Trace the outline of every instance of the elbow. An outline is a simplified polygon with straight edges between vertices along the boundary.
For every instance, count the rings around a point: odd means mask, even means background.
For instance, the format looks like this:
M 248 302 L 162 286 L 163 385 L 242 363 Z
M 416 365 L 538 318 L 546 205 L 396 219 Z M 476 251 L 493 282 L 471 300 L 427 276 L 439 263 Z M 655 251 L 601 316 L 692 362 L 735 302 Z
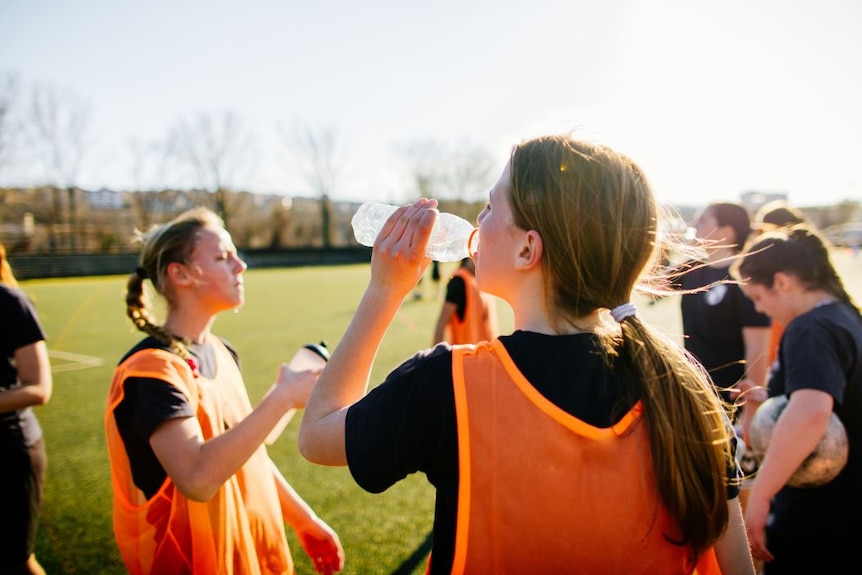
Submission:
M 204 503 L 208 502 L 219 490 L 224 485 L 224 481 L 218 480 L 214 475 L 213 471 L 204 467 L 196 467 L 198 468 L 188 470 L 181 474 L 170 475 L 170 478 L 179 492 L 186 498 L 192 501 Z
M 343 441 L 336 440 L 335 437 L 342 434 L 331 435 L 331 431 L 325 428 L 317 429 L 301 428 L 298 439 L 298 447 L 303 458 L 312 463 L 327 466 L 347 466 L 346 451 Z
M 47 404 L 51 398 L 52 394 L 52 388 L 50 384 L 46 386 L 41 386 L 37 392 L 34 397 L 34 405 L 38 406 Z
M 192 501 L 203 503 L 208 502 L 218 491 L 222 484 L 214 484 L 211 482 L 192 479 L 182 481 L 174 481 L 175 486 L 184 497 Z
M 319 448 L 319 444 L 313 431 L 302 425 L 298 435 L 298 445 L 299 451 L 303 458 L 312 463 L 323 465 L 328 464 Z
M 313 441 L 310 436 L 311 434 L 307 429 L 305 425 L 302 425 L 298 434 L 298 448 L 301 455 L 308 461 L 313 463 L 317 463 L 314 458 L 315 450 L 314 451 Z

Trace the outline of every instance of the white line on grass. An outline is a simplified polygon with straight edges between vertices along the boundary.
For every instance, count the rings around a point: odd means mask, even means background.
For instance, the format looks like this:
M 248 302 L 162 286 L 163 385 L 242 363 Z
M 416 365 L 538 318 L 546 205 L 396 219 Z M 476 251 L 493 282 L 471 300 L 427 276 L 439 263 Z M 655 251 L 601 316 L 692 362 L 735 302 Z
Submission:
M 84 369 L 91 367 L 101 366 L 104 362 L 102 358 L 49 349 L 48 352 L 49 357 L 66 361 L 69 363 L 55 364 L 52 363 L 51 370 L 54 373 Z

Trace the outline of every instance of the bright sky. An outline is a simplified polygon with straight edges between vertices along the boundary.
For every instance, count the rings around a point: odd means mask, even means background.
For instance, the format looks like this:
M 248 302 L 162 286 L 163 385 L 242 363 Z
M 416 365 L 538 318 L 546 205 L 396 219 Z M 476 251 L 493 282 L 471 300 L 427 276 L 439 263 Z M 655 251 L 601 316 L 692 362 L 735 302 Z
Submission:
M 134 186 L 128 142 L 161 140 L 179 119 L 231 111 L 257 136 L 257 161 L 235 185 L 252 191 L 303 194 L 309 188 L 293 171 L 277 128 L 299 121 L 312 126 L 336 126 L 344 156 L 333 197 L 354 200 L 408 200 L 415 195 L 396 150 L 407 142 L 433 138 L 449 144 L 466 141 L 487 147 L 502 168 L 511 145 L 528 136 L 574 129 L 583 137 L 618 148 L 643 166 L 661 201 L 698 206 L 713 200 L 735 200 L 745 190 L 786 191 L 792 204 L 806 207 L 862 197 L 862 0 L 603 0 L 437 0 L 419 3 L 408 0 L 246 0 L 150 0 L 143 2 L 105 0 L 0 0 L 0 72 L 16 72 L 23 83 L 50 85 L 90 102 L 90 145 L 80 179 L 82 187 L 128 189 Z

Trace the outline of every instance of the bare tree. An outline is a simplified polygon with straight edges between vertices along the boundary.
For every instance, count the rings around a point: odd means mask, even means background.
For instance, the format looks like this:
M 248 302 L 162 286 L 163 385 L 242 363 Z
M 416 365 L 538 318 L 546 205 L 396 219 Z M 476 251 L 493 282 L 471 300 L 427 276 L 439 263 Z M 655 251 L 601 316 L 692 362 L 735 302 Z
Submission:
M 291 129 L 281 128 L 282 138 L 297 165 L 303 178 L 310 186 L 320 201 L 321 217 L 321 230 L 323 246 L 329 248 L 332 244 L 332 204 L 330 198 L 335 189 L 339 166 L 342 166 L 342 152 L 338 132 L 333 124 L 316 128 L 296 122 Z
M 480 200 L 488 190 L 494 164 L 492 156 L 484 147 L 467 141 L 451 146 L 432 138 L 411 140 L 397 148 L 398 154 L 404 162 L 419 195 L 445 201 L 468 203 Z
M 446 146 L 441 141 L 431 138 L 412 140 L 402 146 L 399 154 L 402 160 L 406 163 L 408 171 L 418 193 L 421 197 L 438 198 L 445 185 L 447 178 L 448 163 L 446 157 Z
M 449 156 L 448 176 L 446 180 L 448 191 L 448 197 L 468 202 L 480 200 L 484 198 L 493 183 L 492 179 L 495 160 L 486 147 L 467 141 L 462 141 L 453 148 Z
M 20 149 L 22 142 L 22 124 L 20 116 L 20 99 L 18 79 L 16 74 L 8 73 L 0 75 L 0 183 L 4 174 L 5 168 L 15 161 L 16 150 Z
M 169 133 L 164 140 L 156 140 L 145 142 L 135 139 L 128 141 L 128 148 L 131 160 L 131 169 L 135 184 L 135 188 L 132 201 L 135 207 L 137 225 L 139 229 L 146 229 L 150 224 L 149 212 L 145 204 L 146 195 L 142 192 L 165 188 L 166 176 L 177 160 L 177 143 L 175 135 Z
M 228 111 L 216 116 L 205 113 L 198 114 L 192 121 L 180 120 L 170 137 L 175 138 L 177 155 L 180 161 L 191 168 L 200 186 L 213 194 L 216 211 L 229 229 L 230 209 L 228 205 L 229 194 L 240 172 L 250 168 L 254 155 L 255 137 L 232 112 Z
M 31 108 L 31 121 L 28 125 L 33 144 L 39 158 L 49 177 L 57 187 L 65 189 L 67 196 L 67 215 L 66 220 L 69 230 L 69 247 L 74 250 L 77 244 L 77 183 L 88 146 L 87 135 L 90 119 L 90 105 L 69 92 L 61 94 L 52 86 L 38 86 L 34 87 Z M 56 227 L 62 220 L 62 205 L 58 193 L 54 196 L 54 219 L 51 245 L 56 248 L 59 243 L 56 232 Z

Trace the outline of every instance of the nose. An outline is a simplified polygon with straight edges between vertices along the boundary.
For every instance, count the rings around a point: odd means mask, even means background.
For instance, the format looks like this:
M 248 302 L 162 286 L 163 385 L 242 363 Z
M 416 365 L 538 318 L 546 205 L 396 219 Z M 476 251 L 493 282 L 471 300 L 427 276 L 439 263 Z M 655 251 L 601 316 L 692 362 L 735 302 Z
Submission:
M 235 264 L 238 264 L 238 272 L 236 273 L 243 273 L 247 268 L 248 267 L 245 261 L 236 254 L 233 257 L 235 261 Z

